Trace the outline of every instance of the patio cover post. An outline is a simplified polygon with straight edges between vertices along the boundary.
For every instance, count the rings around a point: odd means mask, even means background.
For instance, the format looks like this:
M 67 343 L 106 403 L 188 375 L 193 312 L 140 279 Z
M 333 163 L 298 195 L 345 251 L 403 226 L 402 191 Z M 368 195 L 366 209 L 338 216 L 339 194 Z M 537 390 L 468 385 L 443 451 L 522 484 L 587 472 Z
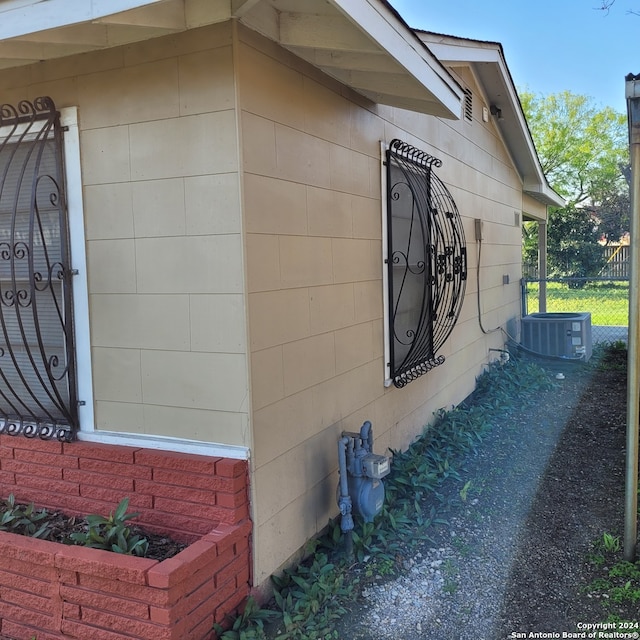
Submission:
M 625 93 L 627 101 L 627 110 L 632 177 L 631 186 L 631 216 L 629 310 L 627 409 L 626 468 L 625 503 L 624 559 L 633 563 L 636 554 L 638 513 L 638 446 L 640 411 L 640 355 L 638 351 L 640 347 L 640 289 L 639 285 L 640 271 L 640 75 L 629 74 L 625 77 L 626 82 Z

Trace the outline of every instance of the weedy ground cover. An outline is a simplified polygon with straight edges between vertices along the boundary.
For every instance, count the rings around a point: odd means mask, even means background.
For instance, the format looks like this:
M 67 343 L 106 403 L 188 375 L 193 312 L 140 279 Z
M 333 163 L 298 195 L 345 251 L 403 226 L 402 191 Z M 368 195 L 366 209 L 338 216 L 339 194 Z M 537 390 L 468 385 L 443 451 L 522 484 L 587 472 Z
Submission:
M 619 537 L 606 532 L 596 541 L 588 558 L 595 578 L 583 589 L 591 597 L 598 599 L 602 606 L 604 622 L 616 624 L 616 630 L 627 633 L 639 630 L 640 614 L 633 619 L 629 619 L 625 612 L 632 611 L 640 611 L 640 560 L 633 562 L 622 560 L 622 551 Z
M 394 576 L 401 567 L 399 563 L 403 553 L 429 541 L 430 525 L 442 522 L 447 506 L 445 483 L 458 482 L 462 486 L 456 494 L 464 502 L 471 487 L 462 477 L 460 464 L 465 455 L 477 451 L 491 427 L 493 417 L 514 406 L 522 407 L 535 401 L 536 394 L 552 385 L 551 375 L 536 364 L 512 354 L 506 363 L 489 365 L 479 378 L 473 395 L 458 407 L 439 410 L 420 438 L 405 451 L 393 451 L 392 473 L 385 479 L 386 493 L 385 507 L 372 523 L 357 522 L 352 535 L 353 557 L 345 556 L 345 544 L 338 520 L 329 523 L 325 534 L 309 543 L 307 561 L 272 578 L 275 597 L 266 607 L 261 608 L 250 599 L 241 617 L 228 623 L 232 628 L 215 627 L 222 640 L 254 640 L 267 637 L 282 640 L 332 640 L 338 637 L 334 624 L 347 610 L 348 605 L 374 576 Z

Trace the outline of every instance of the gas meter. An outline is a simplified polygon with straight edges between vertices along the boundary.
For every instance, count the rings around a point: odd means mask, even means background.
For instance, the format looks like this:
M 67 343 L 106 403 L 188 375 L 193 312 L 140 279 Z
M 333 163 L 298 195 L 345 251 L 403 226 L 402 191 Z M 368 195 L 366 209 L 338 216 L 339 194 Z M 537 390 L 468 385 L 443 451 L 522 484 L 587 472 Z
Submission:
M 382 480 L 390 471 L 389 457 L 382 455 L 373 454 L 373 437 L 370 421 L 364 421 L 359 433 L 343 432 L 338 444 L 339 450 L 339 461 L 340 483 L 338 491 L 338 504 L 343 517 L 342 530 L 347 531 L 353 529 L 353 522 L 351 516 L 352 507 L 367 522 L 371 522 L 376 515 L 381 511 L 384 503 L 384 486 Z

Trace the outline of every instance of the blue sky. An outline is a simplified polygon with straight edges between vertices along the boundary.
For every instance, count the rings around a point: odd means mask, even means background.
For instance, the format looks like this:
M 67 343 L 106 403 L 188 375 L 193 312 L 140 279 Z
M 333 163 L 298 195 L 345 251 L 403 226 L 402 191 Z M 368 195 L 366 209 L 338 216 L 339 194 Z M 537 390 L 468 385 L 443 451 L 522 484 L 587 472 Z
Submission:
M 475 0 L 389 0 L 411 27 L 480 40 L 496 41 L 502 43 L 506 60 L 517 88 L 545 95 L 568 90 L 574 93 L 592 97 L 597 107 L 609 106 L 622 113 L 626 113 L 624 77 L 629 73 L 640 74 L 640 15 L 628 14 L 629 9 L 640 13 L 640 0 L 616 0 L 608 13 L 595 9 L 603 4 L 600 0 Z

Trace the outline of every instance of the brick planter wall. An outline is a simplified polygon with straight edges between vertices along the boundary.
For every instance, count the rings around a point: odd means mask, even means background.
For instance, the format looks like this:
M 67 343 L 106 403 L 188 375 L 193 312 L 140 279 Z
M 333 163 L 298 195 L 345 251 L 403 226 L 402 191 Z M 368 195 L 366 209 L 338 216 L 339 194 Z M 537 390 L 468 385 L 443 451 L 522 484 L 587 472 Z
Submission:
M 13 493 L 18 501 L 82 516 L 92 513 L 109 514 L 125 496 L 130 498 L 130 508 L 141 513 L 137 522 L 150 531 L 167 534 L 191 545 L 173 558 L 161 562 L 46 541 L 0 532 L 0 633 L 18 639 L 59 640 L 63 638 L 102 640 L 201 640 L 212 637 L 212 625 L 235 611 L 250 591 L 250 523 L 248 519 L 247 465 L 244 461 L 78 442 L 66 444 L 0 436 L 0 485 L 2 498 Z

